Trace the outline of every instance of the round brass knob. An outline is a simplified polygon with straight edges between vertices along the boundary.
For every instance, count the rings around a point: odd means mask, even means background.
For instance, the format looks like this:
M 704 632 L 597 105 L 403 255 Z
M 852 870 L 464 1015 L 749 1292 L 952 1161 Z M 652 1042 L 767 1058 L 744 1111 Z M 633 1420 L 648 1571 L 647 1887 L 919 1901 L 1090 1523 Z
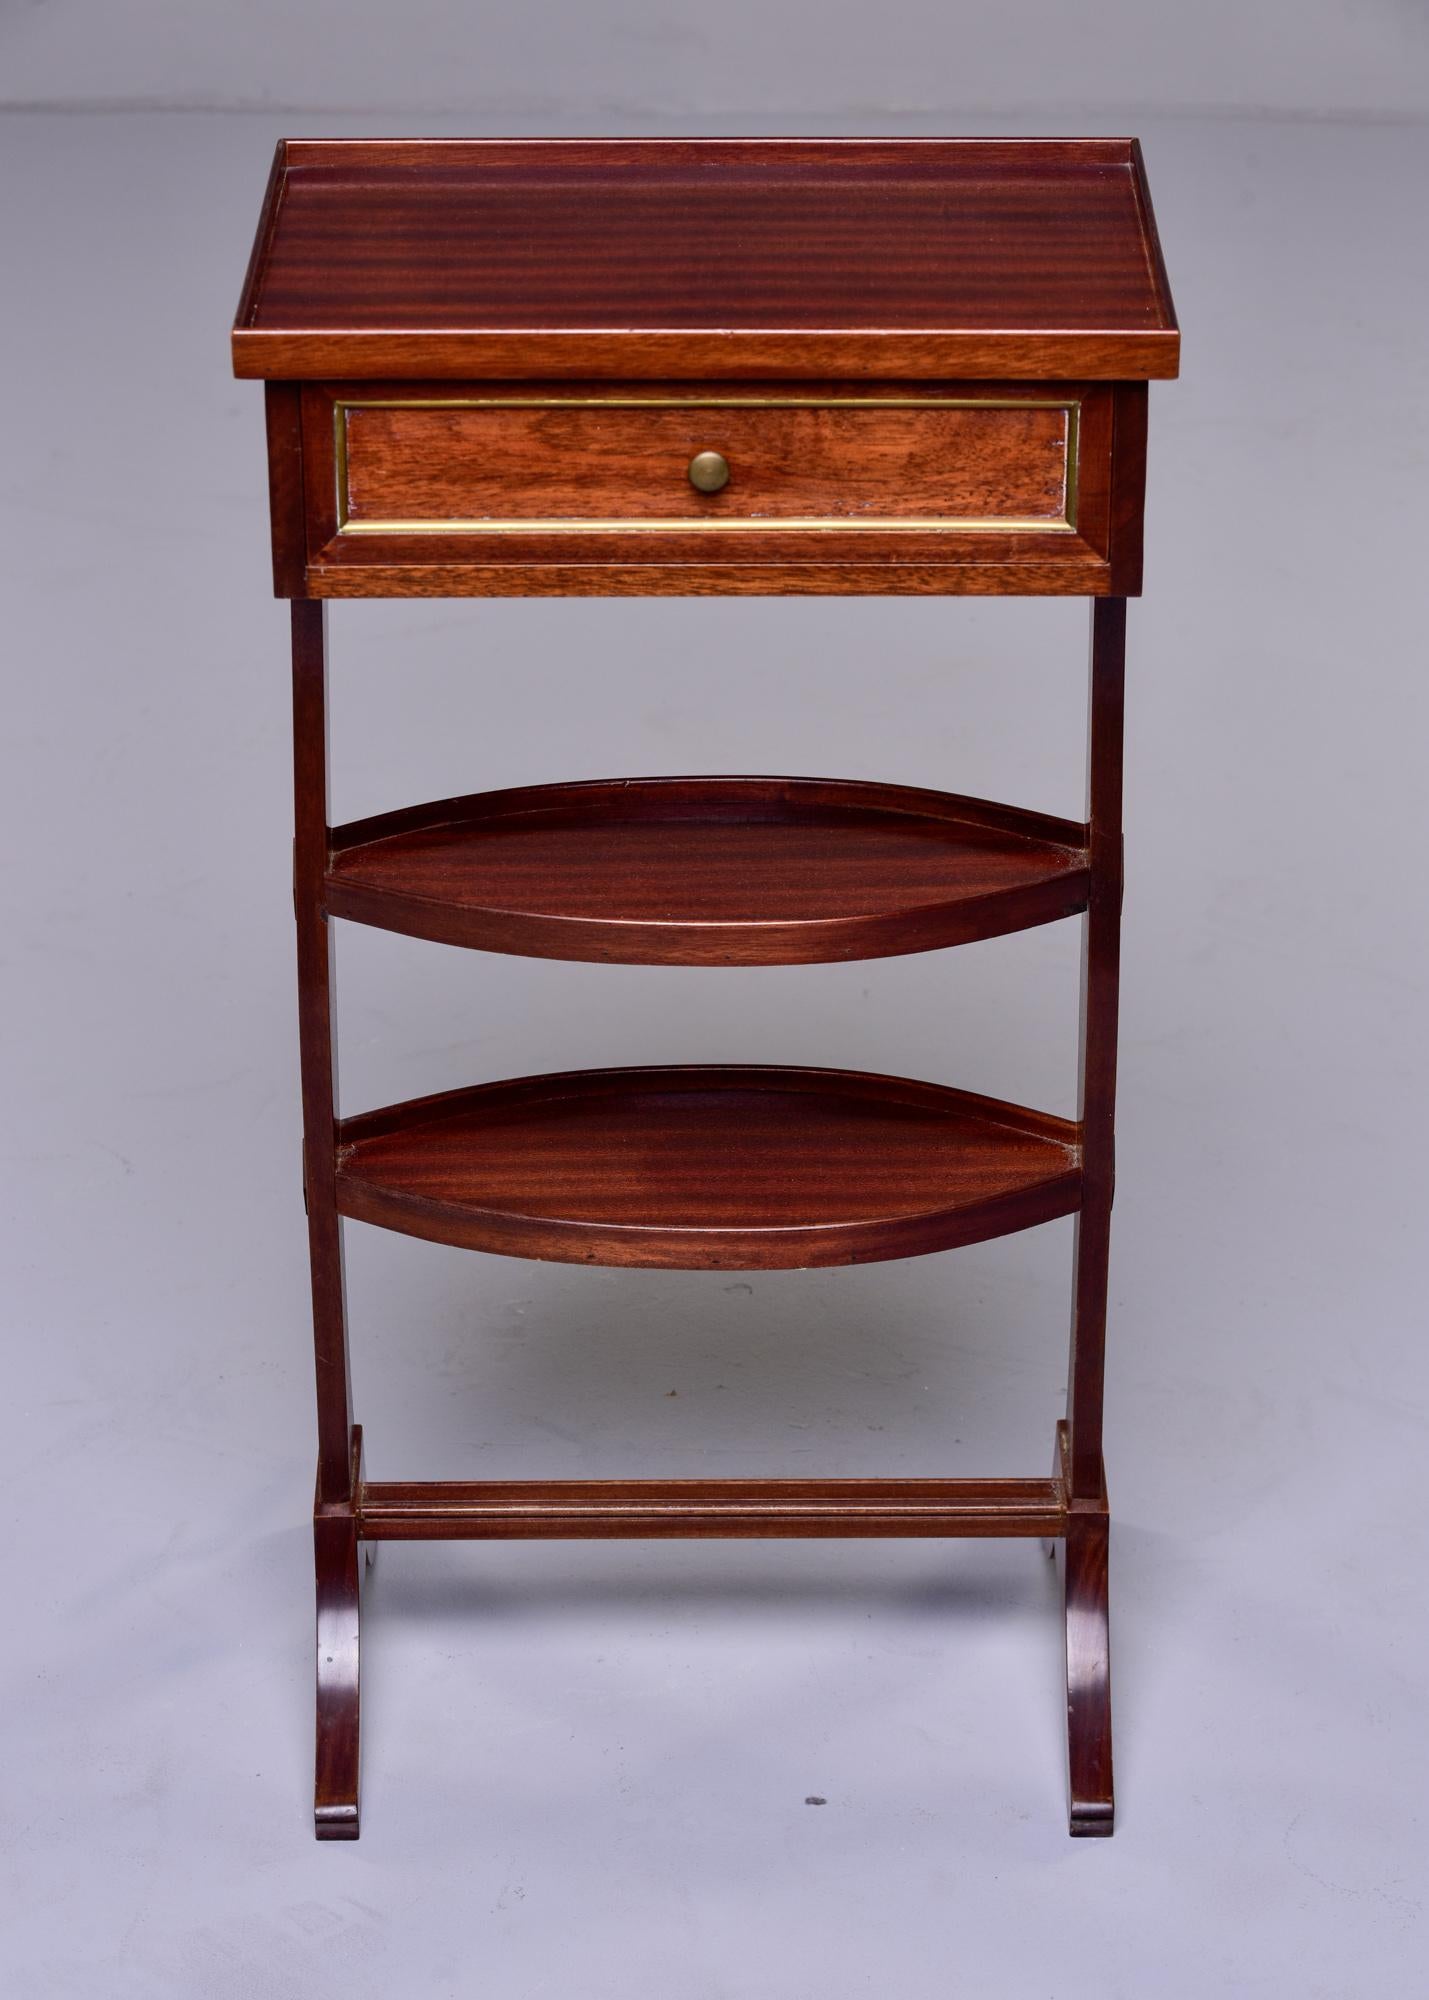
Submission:
M 710 494 L 718 492 L 728 483 L 730 471 L 727 461 L 719 452 L 712 450 L 702 450 L 691 459 L 688 468 L 688 477 L 691 484 L 700 492 Z

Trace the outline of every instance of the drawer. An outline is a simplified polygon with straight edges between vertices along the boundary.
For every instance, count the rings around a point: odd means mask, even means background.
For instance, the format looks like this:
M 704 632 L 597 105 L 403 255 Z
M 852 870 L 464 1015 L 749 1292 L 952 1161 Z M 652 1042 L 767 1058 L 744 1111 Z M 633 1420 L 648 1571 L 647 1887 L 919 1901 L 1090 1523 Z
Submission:
M 832 563 L 858 571 L 843 589 L 977 589 L 976 567 L 1030 565 L 1026 580 L 986 580 L 985 588 L 1102 590 L 1091 570 L 1106 569 L 1115 392 L 1106 385 L 1020 384 L 887 385 L 542 385 L 353 383 L 304 389 L 302 429 L 309 587 L 317 594 L 367 594 L 362 570 L 381 569 L 370 587 L 440 594 L 543 589 L 538 571 L 581 570 L 580 577 L 545 579 L 551 590 L 834 588 L 813 571 Z M 911 564 L 940 572 L 925 583 L 908 574 Z
M 655 394 L 582 398 L 556 395 L 340 401 L 333 408 L 340 533 L 656 531 L 673 526 L 700 531 L 843 528 L 865 532 L 893 528 L 956 529 L 983 523 L 1057 531 L 1075 527 L 1077 403 L 1028 398 L 717 396 L 696 399 Z

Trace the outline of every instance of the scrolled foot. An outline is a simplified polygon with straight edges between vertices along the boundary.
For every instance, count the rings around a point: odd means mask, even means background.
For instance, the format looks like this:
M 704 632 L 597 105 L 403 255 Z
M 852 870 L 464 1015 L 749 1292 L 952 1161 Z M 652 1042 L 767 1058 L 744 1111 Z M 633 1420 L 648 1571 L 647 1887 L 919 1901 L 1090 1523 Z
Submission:
M 1109 1526 L 1106 1513 L 1071 1512 L 1067 1521 L 1065 1571 L 1068 1712 L 1069 1830 L 1073 1837 L 1107 1837 L 1114 1831 L 1114 1813 L 1109 1648 L 1108 1557 Z
M 360 1660 L 360 1573 L 356 1507 L 326 1510 L 320 1505 L 314 1512 L 314 1538 L 317 1616 L 316 1643 L 315 1832 L 319 1840 L 355 1839 L 359 1836 Z M 360 1478 L 360 1437 L 354 1437 L 354 1473 Z
M 315 1836 L 319 1841 L 340 1840 L 356 1840 L 360 1833 L 360 1819 L 358 1803 L 354 1800 L 329 1806 L 315 1805 Z
M 1110 1837 L 1114 1830 L 1114 1805 L 1111 1799 L 1093 1801 L 1072 1801 L 1069 1812 L 1069 1835 L 1073 1837 Z

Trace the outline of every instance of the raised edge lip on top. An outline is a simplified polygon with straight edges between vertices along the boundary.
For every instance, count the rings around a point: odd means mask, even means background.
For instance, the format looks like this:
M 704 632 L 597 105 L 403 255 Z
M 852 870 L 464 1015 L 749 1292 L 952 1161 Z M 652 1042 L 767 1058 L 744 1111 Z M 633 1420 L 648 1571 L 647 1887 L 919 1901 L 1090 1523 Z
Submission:
M 861 371 L 880 377 L 1170 379 L 1179 371 L 1179 334 L 1138 141 L 1133 138 L 772 138 L 738 139 L 647 138 L 284 139 L 277 146 L 232 335 L 234 373 L 240 377 L 278 379 L 415 377 L 494 379 L 589 376 L 729 379 L 762 374 L 809 378 Z M 383 327 L 347 328 L 306 324 L 299 310 L 283 326 L 254 326 L 292 175 L 306 168 L 458 167 L 482 159 L 510 165 L 543 153 L 571 160 L 636 161 L 701 153 L 758 160 L 804 158 L 813 166 L 858 158 L 873 166 L 916 155 L 980 154 L 990 162 L 1043 157 L 1121 168 L 1130 172 L 1150 299 L 1158 324 L 1138 327 L 1076 323 L 1058 327 L 929 325 L 896 327 L 833 321 L 827 327 L 604 325 L 550 326 L 513 317 L 512 325 L 426 326 L 414 319 Z

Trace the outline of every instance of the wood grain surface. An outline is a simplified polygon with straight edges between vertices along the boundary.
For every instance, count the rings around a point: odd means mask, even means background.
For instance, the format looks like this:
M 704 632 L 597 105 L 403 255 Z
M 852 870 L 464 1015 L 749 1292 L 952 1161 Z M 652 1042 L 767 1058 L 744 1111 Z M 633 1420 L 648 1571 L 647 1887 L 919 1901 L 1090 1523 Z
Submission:
M 1044 1479 L 726 1479 L 469 1482 L 447 1481 L 365 1484 L 357 1501 L 358 1532 L 375 1540 L 660 1538 L 675 1537 L 1010 1536 L 1061 1535 L 1066 1519 L 1061 1479 Z
M 797 393 L 775 382 L 682 385 L 583 381 L 569 385 L 326 382 L 302 385 L 303 579 L 309 595 L 728 594 L 1105 591 L 1123 556 L 1111 533 L 1114 483 L 1124 503 L 1140 492 L 1138 464 L 1124 477 L 1111 464 L 1118 399 L 1132 390 L 1084 381 L 1034 384 L 818 382 Z M 686 476 L 691 456 L 722 441 L 732 455 L 730 485 L 714 496 L 696 494 Z M 499 507 L 506 513 L 388 513 L 386 509 Z M 495 426 L 490 457 L 467 430 Z M 794 431 L 810 432 L 809 454 L 801 457 Z
M 765 537 L 743 551 L 744 560 L 712 560 L 707 546 L 660 559 L 618 560 L 593 556 L 589 547 L 551 559 L 548 552 L 530 552 L 523 558 L 506 549 L 501 561 L 456 558 L 451 551 L 405 550 L 403 560 L 334 560 L 331 546 L 306 569 L 306 593 L 321 600 L 534 597 L 956 596 L 1105 596 L 1114 589 L 1113 572 L 1105 561 L 1072 537 L 1059 537 L 1056 550 L 1028 546 L 1037 539 L 1029 535 L 1000 553 L 960 551 L 956 560 L 911 559 L 895 548 L 874 549 L 871 534 L 856 551 L 844 550 L 825 560 L 809 560 L 806 551 L 771 553 Z
M 320 604 L 296 599 L 290 607 L 294 768 L 293 896 L 296 932 L 299 1048 L 303 1115 L 303 1188 L 307 1212 L 315 1355 L 320 1487 L 327 1498 L 349 1495 L 353 1411 L 345 1307 L 345 1279 L 339 1218 L 334 1195 L 336 1100 L 332 932 L 323 908 L 323 885 L 328 842 L 326 609 Z
M 434 1240 L 502 1254 L 560 1261 L 702 1269 L 806 1268 L 914 1255 L 990 1237 L 1073 1211 L 1080 1196 L 1080 1157 L 1076 1126 L 1054 1117 L 931 1084 L 838 1071 L 778 1067 L 693 1066 L 583 1072 L 513 1080 L 394 1106 L 343 1122 L 336 1192 L 342 1214 Z
M 823 403 L 767 393 L 755 402 L 710 396 L 685 403 L 672 389 L 623 398 L 613 389 L 588 399 L 470 398 L 464 402 L 400 398 L 340 403 L 340 532 L 349 533 L 537 522 L 554 528 L 583 523 L 679 523 L 729 529 L 803 521 L 858 527 L 915 520 L 1065 526 L 1074 496 L 1074 410 L 1047 398 L 956 400 L 932 391 L 879 399 L 842 385 L 842 394 Z M 729 463 L 729 483 L 716 493 L 697 492 L 687 474 L 693 456 L 714 449 Z
M 287 141 L 281 144 L 232 339 L 237 373 L 260 376 L 499 375 L 821 373 L 1142 379 L 1176 373 L 1179 336 L 1134 139 Z
M 971 941 L 1053 920 L 1085 908 L 1088 892 L 1084 828 L 1074 822 L 917 788 L 818 779 L 729 777 L 636 779 L 526 788 L 435 802 L 334 829 L 326 886 L 328 913 L 437 941 L 536 957 L 642 964 L 736 965 L 802 963 L 888 956 Z
M 356 1503 L 363 1487 L 361 1426 L 352 1426 L 345 1498 L 329 1499 L 320 1480 L 315 1499 L 313 1521 L 316 1594 L 316 1669 L 314 1826 L 319 1840 L 348 1840 L 360 1837 L 360 1642 L 362 1566 L 360 1558 Z
M 278 146 L 231 341 L 236 374 L 266 378 L 274 589 L 292 602 L 299 1028 L 318 1413 L 316 1830 L 325 1839 L 358 1834 L 361 1546 L 385 1538 L 1042 1534 L 1064 1551 L 1070 1830 L 1095 1836 L 1113 1829 L 1107 1507 L 1102 1441 L 1116 1081 L 1126 598 L 1141 589 L 1148 380 L 1178 372 L 1179 335 L 1137 142 L 1096 140 L 290 140 Z M 349 1375 L 341 1217 L 496 1254 L 613 1265 L 765 1270 L 853 1263 L 944 1250 L 1077 1213 L 1068 1402 L 1050 1479 L 366 1482 Z M 324 599 L 346 596 L 1082 594 L 1093 601 L 1087 823 L 905 787 L 784 778 L 647 779 L 470 795 L 329 827 Z M 337 915 L 448 943 L 555 958 L 702 965 L 806 962 L 934 949 L 1086 910 L 1079 1116 L 1075 1122 L 930 1083 L 835 1070 L 693 1066 L 524 1077 L 336 1118 L 332 920 Z M 693 490 L 687 465 L 697 451 L 722 452 L 730 479 L 715 495 Z

